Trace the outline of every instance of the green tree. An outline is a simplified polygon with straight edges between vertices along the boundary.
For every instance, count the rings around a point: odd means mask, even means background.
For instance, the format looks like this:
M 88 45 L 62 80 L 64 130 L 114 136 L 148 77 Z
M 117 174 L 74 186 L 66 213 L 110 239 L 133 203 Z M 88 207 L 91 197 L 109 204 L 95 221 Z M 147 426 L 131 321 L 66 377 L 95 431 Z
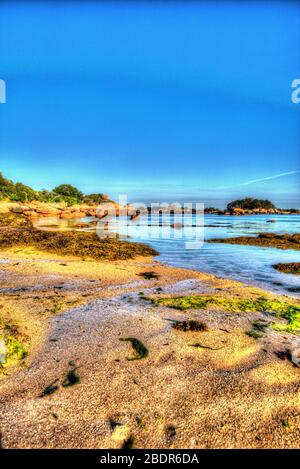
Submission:
M 0 174 L 0 189 L 2 189 L 2 187 L 8 187 L 12 188 L 14 187 L 14 183 L 12 181 L 5 178 L 4 177 L 1 171 Z
M 83 202 L 89 204 L 98 204 L 104 201 L 109 201 L 109 197 L 106 194 L 100 193 L 96 194 L 93 194 L 85 195 L 83 199 Z
M 274 209 L 276 208 L 272 202 L 268 200 L 258 199 L 247 197 L 247 198 L 231 201 L 227 206 L 227 210 L 231 210 L 234 208 L 239 208 L 247 210 L 262 209 Z
M 53 189 L 53 192 L 56 194 L 61 195 L 65 197 L 69 197 L 75 199 L 76 199 L 77 203 L 81 201 L 83 197 L 83 193 L 81 192 L 75 187 L 69 184 L 62 184 Z
M 16 183 L 14 187 L 13 193 L 11 194 L 10 198 L 15 201 L 26 202 L 36 200 L 38 199 L 38 193 L 28 186 L 25 185 L 21 183 Z

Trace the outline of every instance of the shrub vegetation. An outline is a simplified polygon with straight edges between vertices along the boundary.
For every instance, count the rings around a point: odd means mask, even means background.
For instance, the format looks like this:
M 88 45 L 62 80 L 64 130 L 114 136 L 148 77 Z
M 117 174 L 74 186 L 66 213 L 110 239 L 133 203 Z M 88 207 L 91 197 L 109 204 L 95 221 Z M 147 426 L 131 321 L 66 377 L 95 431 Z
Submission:
M 6 200 L 16 202 L 28 202 L 37 201 L 49 203 L 56 202 L 63 202 L 70 206 L 82 203 L 85 203 L 90 205 L 94 204 L 98 204 L 104 201 L 109 201 L 108 196 L 102 193 L 96 194 L 85 195 L 75 187 L 69 184 L 62 184 L 49 191 L 45 189 L 38 191 L 35 190 L 30 187 L 19 182 L 15 183 L 10 180 L 5 178 L 0 171 L 0 200 Z
M 276 209 L 275 205 L 270 201 L 268 200 L 259 199 L 247 197 L 247 198 L 231 201 L 227 206 L 227 210 L 231 210 L 234 208 L 239 208 L 247 210 L 264 209 Z

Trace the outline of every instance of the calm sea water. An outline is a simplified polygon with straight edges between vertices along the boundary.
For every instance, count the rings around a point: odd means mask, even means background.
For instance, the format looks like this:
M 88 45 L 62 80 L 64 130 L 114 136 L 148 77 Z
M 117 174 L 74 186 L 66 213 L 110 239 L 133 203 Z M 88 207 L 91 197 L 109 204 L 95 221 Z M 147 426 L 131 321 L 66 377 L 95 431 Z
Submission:
M 273 291 L 287 294 L 293 296 L 300 297 L 300 276 L 281 273 L 275 270 L 271 265 L 282 262 L 300 262 L 300 251 L 227 244 L 221 243 L 204 243 L 200 249 L 186 249 L 186 242 L 195 240 L 197 234 L 203 230 L 204 239 L 236 237 L 243 235 L 254 236 L 261 232 L 288 233 L 300 233 L 300 215 L 272 215 L 244 216 L 240 217 L 232 216 L 204 215 L 204 219 L 193 215 L 192 222 L 193 226 L 178 230 L 170 229 L 168 234 L 172 237 L 165 237 L 170 218 L 162 216 L 160 222 L 158 216 L 154 217 L 152 221 L 156 227 L 150 230 L 153 237 L 149 239 L 148 217 L 142 217 L 138 227 L 129 228 L 128 233 L 131 240 L 145 242 L 155 248 L 160 254 L 157 258 L 162 262 L 174 266 L 186 268 L 214 274 L 219 277 L 235 279 Z M 275 223 L 270 223 L 269 220 L 275 220 Z
M 122 237 L 132 241 L 136 241 L 148 243 L 160 253 L 158 260 L 172 266 L 181 267 L 214 274 L 219 277 L 234 279 L 253 285 L 276 292 L 284 293 L 291 296 L 300 297 L 300 276 L 281 273 L 275 270 L 271 265 L 282 262 L 300 262 L 300 251 L 227 244 L 221 243 L 205 243 L 206 239 L 217 238 L 237 237 L 242 235 L 255 236 L 260 232 L 288 233 L 300 233 L 300 215 L 287 215 L 229 216 L 205 215 L 204 217 L 192 216 L 189 225 L 183 229 L 176 229 L 170 228 L 170 216 L 152 216 L 150 227 L 148 217 L 144 216 L 135 224 L 121 230 Z M 203 233 L 204 245 L 197 249 L 186 249 L 186 241 L 193 241 Z M 85 218 L 79 222 L 90 220 Z M 276 220 L 270 224 L 269 220 Z M 46 223 L 45 218 L 42 223 Z

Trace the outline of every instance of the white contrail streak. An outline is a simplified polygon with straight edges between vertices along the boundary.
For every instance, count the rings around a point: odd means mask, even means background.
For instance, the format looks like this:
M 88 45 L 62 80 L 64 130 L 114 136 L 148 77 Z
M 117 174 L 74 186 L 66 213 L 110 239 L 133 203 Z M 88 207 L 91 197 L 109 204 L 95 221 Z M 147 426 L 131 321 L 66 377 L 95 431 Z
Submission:
M 233 186 L 220 187 L 216 189 L 229 189 L 235 187 L 243 186 L 247 186 L 258 182 L 262 182 L 270 180 L 275 179 L 286 176 L 300 173 L 300 170 L 294 170 L 296 171 L 292 171 L 281 173 L 266 177 L 252 180 L 237 184 Z

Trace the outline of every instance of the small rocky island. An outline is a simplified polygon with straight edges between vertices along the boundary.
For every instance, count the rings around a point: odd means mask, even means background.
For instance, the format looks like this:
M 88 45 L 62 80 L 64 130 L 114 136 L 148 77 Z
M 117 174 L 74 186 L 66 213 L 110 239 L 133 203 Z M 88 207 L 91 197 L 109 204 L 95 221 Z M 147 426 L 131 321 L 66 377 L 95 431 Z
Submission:
M 300 214 L 300 210 L 295 208 L 287 209 L 281 209 L 276 207 L 271 201 L 267 200 L 253 198 L 249 197 L 242 199 L 233 201 L 227 204 L 226 210 L 219 210 L 218 208 L 212 207 L 205 208 L 204 213 L 208 214 L 229 215 L 234 215 L 238 216 L 240 215 L 279 214 Z

